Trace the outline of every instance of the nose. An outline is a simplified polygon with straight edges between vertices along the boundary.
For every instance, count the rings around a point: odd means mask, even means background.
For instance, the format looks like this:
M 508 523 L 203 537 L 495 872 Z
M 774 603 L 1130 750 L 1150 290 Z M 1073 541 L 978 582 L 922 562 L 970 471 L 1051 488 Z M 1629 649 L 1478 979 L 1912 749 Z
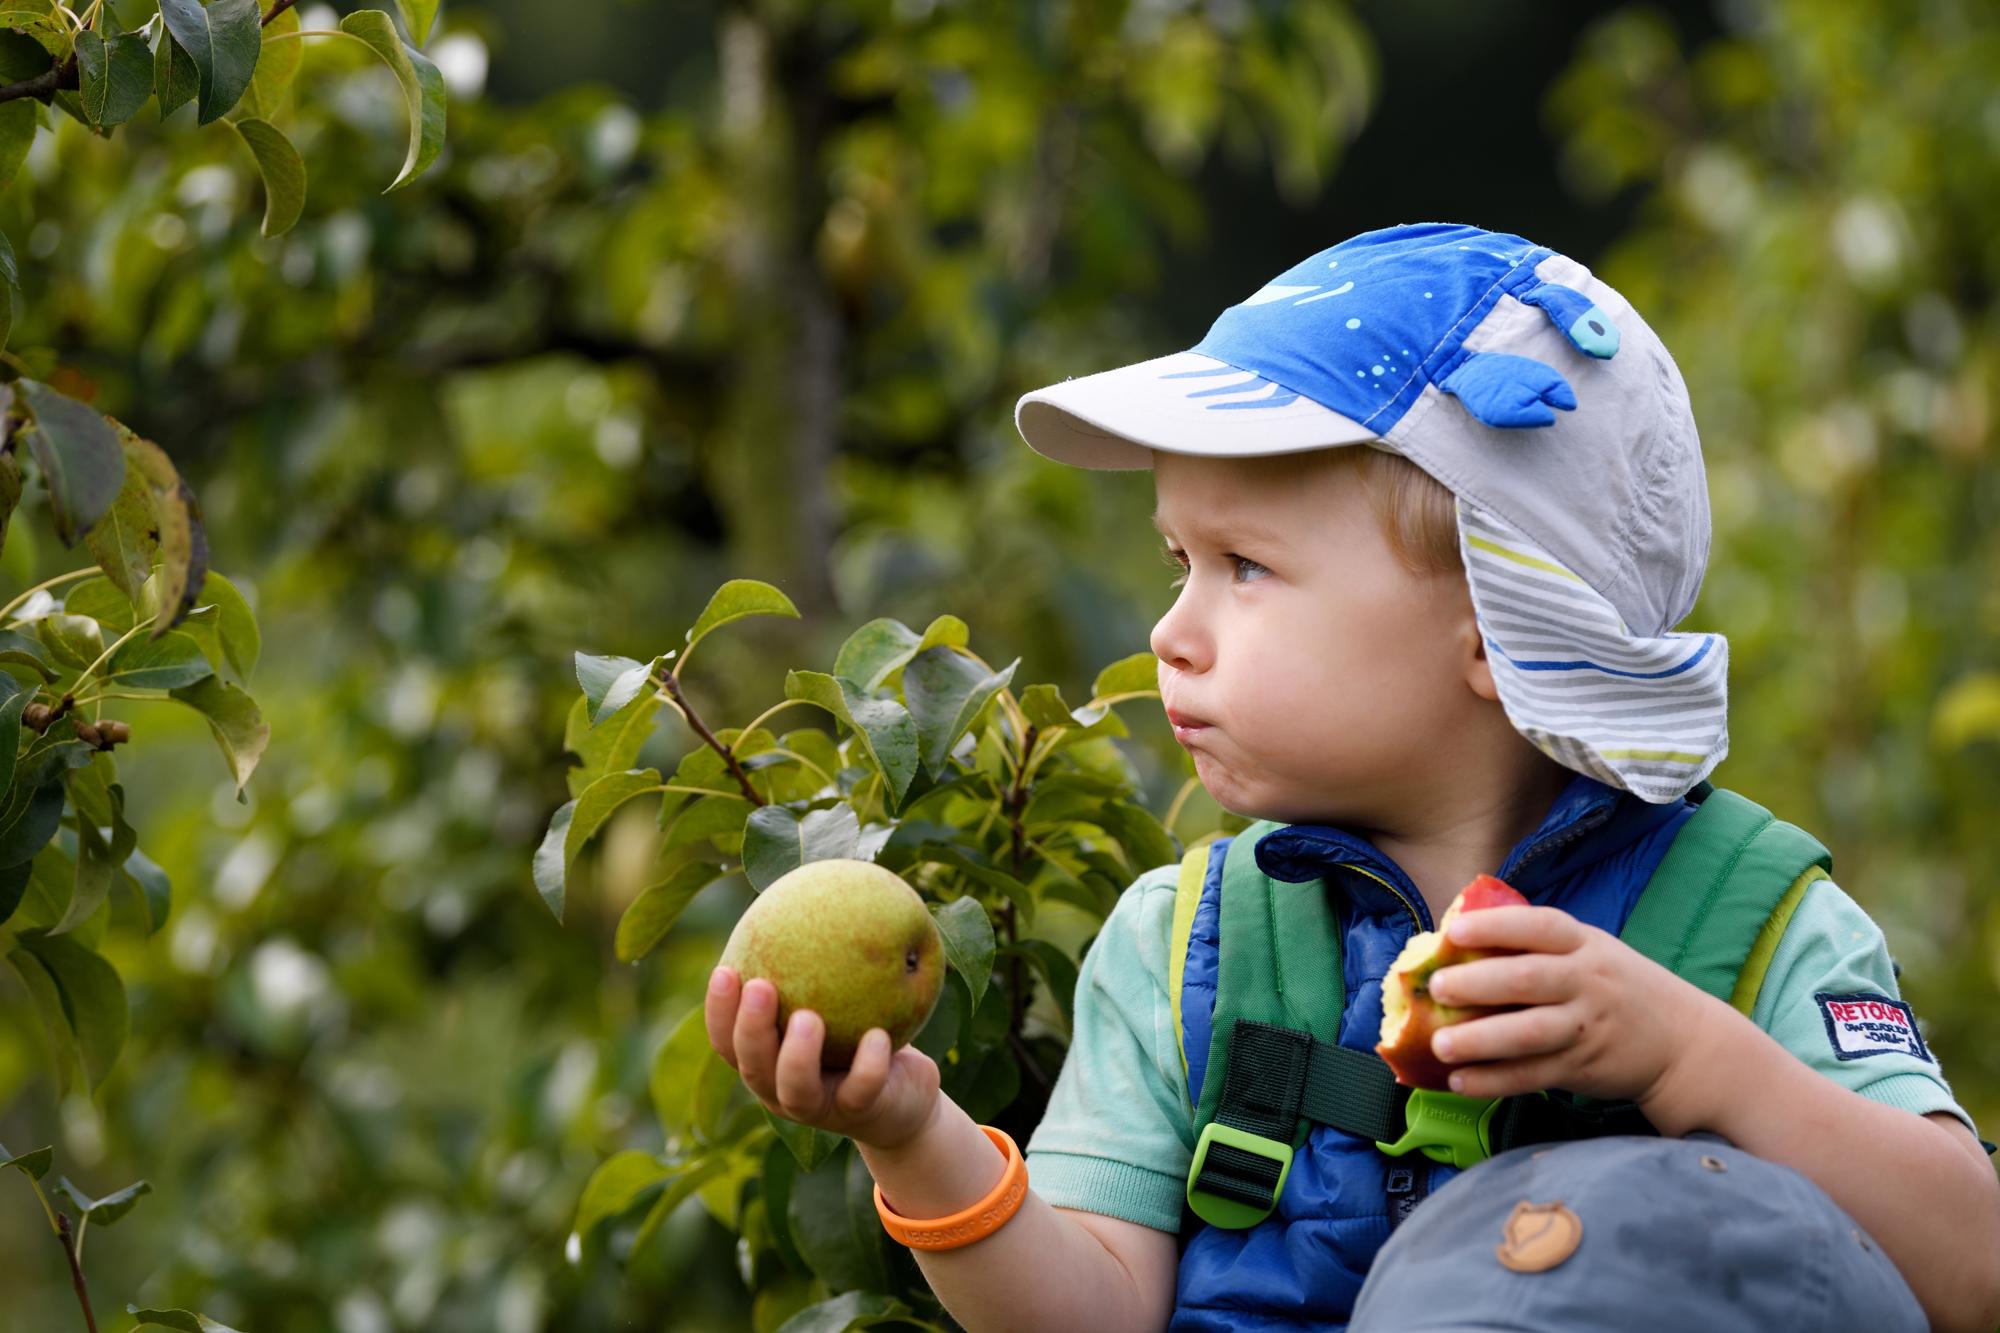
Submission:
M 1198 672 L 1207 670 L 1212 663 L 1212 637 L 1201 624 L 1196 601 L 1188 586 L 1184 585 L 1175 601 L 1155 624 L 1150 637 L 1150 647 L 1163 666 L 1178 672 Z

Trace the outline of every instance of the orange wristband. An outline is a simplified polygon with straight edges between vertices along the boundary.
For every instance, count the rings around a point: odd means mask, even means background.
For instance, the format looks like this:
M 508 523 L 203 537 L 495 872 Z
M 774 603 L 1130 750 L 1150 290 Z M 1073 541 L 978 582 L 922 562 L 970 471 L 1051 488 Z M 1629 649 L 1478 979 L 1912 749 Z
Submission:
M 911 1249 L 944 1250 L 961 1247 L 988 1236 L 1014 1215 L 1027 1195 L 1028 1182 L 1024 1159 L 1013 1139 L 1002 1130 L 983 1124 L 980 1128 L 1007 1160 L 1002 1178 L 984 1198 L 957 1213 L 934 1219 L 906 1219 L 888 1209 L 878 1183 L 873 1191 L 876 1208 L 886 1231 L 892 1238 Z

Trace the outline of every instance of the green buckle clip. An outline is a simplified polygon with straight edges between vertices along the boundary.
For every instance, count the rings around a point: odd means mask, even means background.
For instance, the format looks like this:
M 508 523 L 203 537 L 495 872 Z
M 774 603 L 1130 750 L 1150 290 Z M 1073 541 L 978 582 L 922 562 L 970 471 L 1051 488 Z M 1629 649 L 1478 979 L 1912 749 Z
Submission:
M 1393 1143 L 1377 1141 L 1376 1146 L 1387 1155 L 1401 1156 L 1416 1148 L 1433 1160 L 1462 1168 L 1475 1165 L 1491 1155 L 1489 1126 L 1500 1098 L 1470 1098 L 1453 1092 L 1414 1088 L 1406 1104 L 1406 1132 Z
M 1289 1144 L 1257 1135 L 1216 1122 L 1210 1122 L 1199 1138 L 1187 1180 L 1186 1196 L 1190 1209 L 1204 1221 L 1214 1226 L 1231 1229 L 1245 1229 L 1262 1221 L 1271 1213 L 1282 1190 L 1293 1156 L 1293 1149 Z M 1211 1146 L 1218 1143 L 1276 1162 L 1279 1168 L 1278 1182 L 1272 1190 L 1271 1203 L 1261 1207 L 1222 1197 L 1197 1189 L 1196 1182 L 1201 1175 Z

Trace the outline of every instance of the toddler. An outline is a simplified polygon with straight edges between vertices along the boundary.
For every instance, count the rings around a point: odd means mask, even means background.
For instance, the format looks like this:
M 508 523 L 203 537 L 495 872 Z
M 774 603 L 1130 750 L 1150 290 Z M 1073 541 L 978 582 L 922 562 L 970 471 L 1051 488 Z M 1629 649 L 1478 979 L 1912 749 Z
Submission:
M 871 1032 L 847 1074 L 822 1073 L 818 1016 L 802 1011 L 779 1033 L 772 987 L 717 968 L 706 1003 L 710 1040 L 773 1113 L 851 1136 L 877 1181 L 881 1218 L 967 1329 L 1560 1328 L 1736 1327 L 1993 1329 L 2000 1320 L 2000 1183 L 1901 998 L 1881 930 L 1832 880 L 1818 842 L 1706 779 L 1728 751 L 1724 637 L 1673 631 L 1694 606 L 1711 544 L 1705 476 L 1687 392 L 1671 356 L 1627 302 L 1578 263 L 1515 235 L 1426 223 L 1367 232 L 1309 257 L 1221 315 L 1194 349 L 1045 387 L 1020 400 L 1016 424 L 1037 453 L 1086 469 L 1152 469 L 1165 554 L 1185 572 L 1151 639 L 1169 721 L 1219 805 L 1257 822 L 1131 884 L 1082 961 L 1071 1050 L 1026 1155 L 942 1096 L 934 1063 Z M 1450 1093 L 1406 1093 L 1376 1058 L 1383 978 L 1398 953 L 1478 873 L 1498 874 L 1530 901 L 1455 918 L 1460 946 L 1518 951 L 1437 970 L 1429 987 L 1438 1004 L 1510 1008 L 1440 1030 L 1432 1049 L 1454 1068 Z M 1694 834 L 1733 812 L 1752 831 L 1701 897 Z M 1423 1139 L 1425 1114 L 1491 1104 L 1475 1142 Z M 1720 964 L 1659 943 L 1676 930 L 1736 930 Z

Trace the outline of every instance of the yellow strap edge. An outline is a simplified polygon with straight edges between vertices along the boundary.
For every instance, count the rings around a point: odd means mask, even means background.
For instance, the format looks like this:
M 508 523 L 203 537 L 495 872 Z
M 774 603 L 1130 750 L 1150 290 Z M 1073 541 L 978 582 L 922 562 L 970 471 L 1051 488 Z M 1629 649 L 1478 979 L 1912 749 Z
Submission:
M 1830 879 L 1828 872 L 1818 865 L 1808 867 L 1782 896 L 1761 928 L 1739 973 L 1730 1001 L 1732 1006 L 1747 1017 L 1751 1016 L 1764 979 L 1785 930 L 1809 886 L 1818 879 Z
M 1183 856 L 1177 881 L 1170 936 L 1169 987 L 1176 1051 L 1180 1058 L 1185 1079 L 1188 1073 L 1182 1023 L 1182 994 L 1186 954 L 1194 917 L 1205 880 L 1211 846 L 1215 839 L 1211 837 L 1187 849 Z

